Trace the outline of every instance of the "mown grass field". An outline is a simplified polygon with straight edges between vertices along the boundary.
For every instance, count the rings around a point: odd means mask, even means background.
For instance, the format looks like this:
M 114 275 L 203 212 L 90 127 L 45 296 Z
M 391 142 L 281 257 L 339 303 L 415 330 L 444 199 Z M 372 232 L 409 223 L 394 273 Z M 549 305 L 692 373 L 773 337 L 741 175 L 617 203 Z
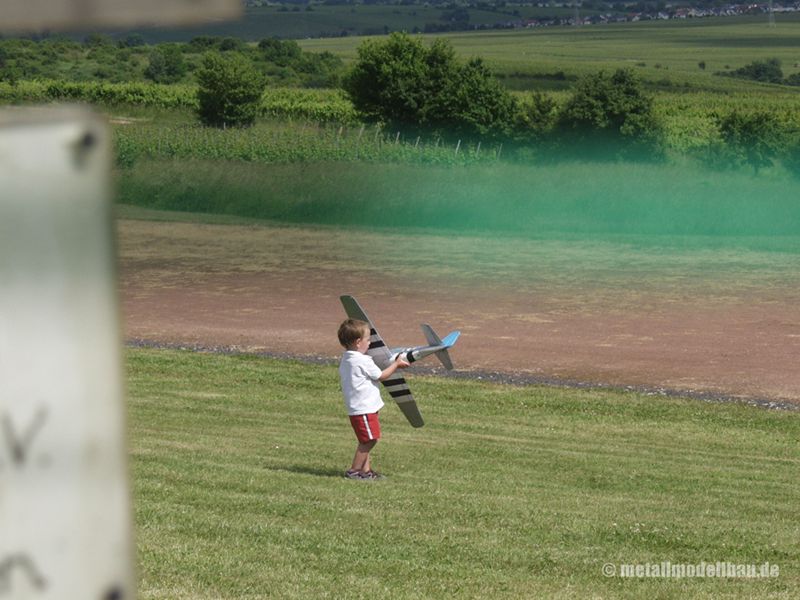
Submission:
M 246 356 L 210 355 L 176 351 L 129 349 L 127 355 L 130 437 L 141 598 L 438 598 L 796 598 L 799 593 L 800 486 L 798 479 L 800 421 L 794 413 L 615 392 L 507 386 L 413 376 L 413 386 L 428 424 L 421 431 L 410 428 L 393 405 L 383 411 L 384 439 L 376 450 L 375 465 L 389 476 L 380 482 L 353 482 L 341 477 L 355 446 L 342 408 L 336 368 Z M 603 564 L 661 563 L 729 562 L 779 565 L 780 576 L 767 579 L 627 579 L 602 575 Z

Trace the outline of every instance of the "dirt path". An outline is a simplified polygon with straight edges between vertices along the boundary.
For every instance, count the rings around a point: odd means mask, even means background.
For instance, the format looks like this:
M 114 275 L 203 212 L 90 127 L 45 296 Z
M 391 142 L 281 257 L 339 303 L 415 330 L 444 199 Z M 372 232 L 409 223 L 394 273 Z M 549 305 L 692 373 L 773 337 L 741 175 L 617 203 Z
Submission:
M 418 323 L 429 322 L 441 335 L 458 327 L 464 334 L 452 353 L 458 369 L 527 373 L 552 378 L 623 386 L 631 385 L 800 402 L 800 293 L 797 257 L 771 253 L 692 250 L 667 254 L 663 250 L 556 242 L 508 242 L 307 228 L 227 226 L 123 220 L 119 221 L 121 290 L 127 337 L 173 343 L 232 346 L 247 350 L 337 356 L 339 351 L 334 332 L 344 315 L 337 297 L 344 292 L 355 294 L 391 345 L 423 343 Z

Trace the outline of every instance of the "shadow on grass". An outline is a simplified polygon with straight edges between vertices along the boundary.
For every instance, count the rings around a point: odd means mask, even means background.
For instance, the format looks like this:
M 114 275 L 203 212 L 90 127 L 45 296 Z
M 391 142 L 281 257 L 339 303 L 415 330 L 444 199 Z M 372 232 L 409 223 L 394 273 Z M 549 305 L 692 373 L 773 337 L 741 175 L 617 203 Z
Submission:
M 269 470 L 311 475 L 322 477 L 331 477 L 342 478 L 344 473 L 344 469 L 322 469 L 297 465 L 291 465 L 289 466 L 266 466 Z

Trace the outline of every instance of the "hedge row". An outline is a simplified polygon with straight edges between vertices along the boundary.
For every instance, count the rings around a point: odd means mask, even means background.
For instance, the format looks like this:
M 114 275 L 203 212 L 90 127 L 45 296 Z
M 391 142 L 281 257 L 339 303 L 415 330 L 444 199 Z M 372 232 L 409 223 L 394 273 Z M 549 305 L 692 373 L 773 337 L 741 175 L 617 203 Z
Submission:
M 13 85 L 0 81 L 0 103 L 11 104 L 66 101 L 84 102 L 106 106 L 119 106 L 132 105 L 168 109 L 193 109 L 197 107 L 196 86 L 186 85 L 168 85 L 134 82 L 122 83 L 48 81 L 20 81 Z M 286 88 L 270 88 L 265 91 L 259 111 L 264 116 L 302 119 L 320 122 L 355 123 L 358 119 L 351 103 L 337 90 Z

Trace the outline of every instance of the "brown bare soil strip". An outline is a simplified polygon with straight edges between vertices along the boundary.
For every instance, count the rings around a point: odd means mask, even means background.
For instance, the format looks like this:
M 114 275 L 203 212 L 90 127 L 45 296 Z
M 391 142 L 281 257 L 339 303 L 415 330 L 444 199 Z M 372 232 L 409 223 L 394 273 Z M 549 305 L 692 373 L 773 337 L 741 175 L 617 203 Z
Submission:
M 221 346 L 247 351 L 335 357 L 340 353 L 334 332 L 344 316 L 337 297 L 345 292 L 357 296 L 391 346 L 425 342 L 417 323 L 428 322 L 441 334 L 460 328 L 464 334 L 452 354 L 458 369 L 526 375 L 535 380 L 582 382 L 725 396 L 800 402 L 800 286 L 796 256 L 748 251 L 671 251 L 655 248 L 623 247 L 605 242 L 502 240 L 307 227 L 216 225 L 118 220 L 120 281 L 126 338 L 208 347 Z

